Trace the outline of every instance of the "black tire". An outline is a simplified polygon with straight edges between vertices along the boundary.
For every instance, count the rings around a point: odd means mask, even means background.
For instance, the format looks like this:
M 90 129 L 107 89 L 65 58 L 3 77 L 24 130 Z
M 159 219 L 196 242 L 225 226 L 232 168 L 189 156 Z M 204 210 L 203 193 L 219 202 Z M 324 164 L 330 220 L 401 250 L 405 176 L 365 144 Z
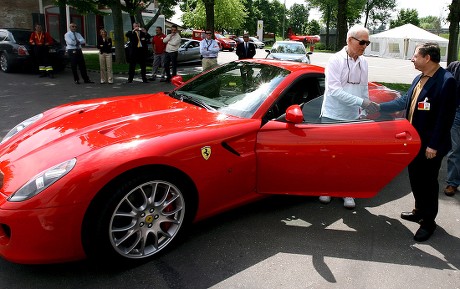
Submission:
M 120 261 L 113 264 L 128 264 L 145 261 L 156 256 L 172 247 L 182 236 L 191 222 L 195 213 L 196 207 L 192 194 L 184 193 L 190 187 L 176 177 L 164 173 L 138 172 L 123 178 L 104 189 L 92 203 L 86 214 L 82 229 L 82 242 L 88 257 L 100 262 L 113 261 Z
M 12 71 L 12 65 L 8 55 L 6 52 L 0 54 L 0 68 L 3 72 L 7 73 Z

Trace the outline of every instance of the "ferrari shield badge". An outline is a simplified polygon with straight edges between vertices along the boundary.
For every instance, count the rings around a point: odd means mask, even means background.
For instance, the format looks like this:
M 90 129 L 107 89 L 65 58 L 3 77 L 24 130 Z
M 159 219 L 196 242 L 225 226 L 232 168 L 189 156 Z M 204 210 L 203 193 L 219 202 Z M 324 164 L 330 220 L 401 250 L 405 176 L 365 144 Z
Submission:
M 211 148 L 210 146 L 206 146 L 201 148 L 201 153 L 204 159 L 207 160 L 210 158 L 211 154 Z

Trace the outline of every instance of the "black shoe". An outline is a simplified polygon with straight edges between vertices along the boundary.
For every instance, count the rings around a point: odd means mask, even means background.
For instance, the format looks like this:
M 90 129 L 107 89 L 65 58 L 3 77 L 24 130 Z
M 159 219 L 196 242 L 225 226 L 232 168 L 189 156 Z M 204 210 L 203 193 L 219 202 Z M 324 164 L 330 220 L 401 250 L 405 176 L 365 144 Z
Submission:
M 89 80 L 85 80 L 84 83 L 95 83 L 93 81 Z
M 47 76 L 45 75 L 47 74 L 43 73 L 39 75 L 39 78 L 43 78 Z
M 147 80 L 151 81 L 155 81 L 157 79 L 153 77 L 152 77 Z
M 143 80 L 142 83 L 150 83 L 146 80 Z
M 420 227 L 417 231 L 414 236 L 414 240 L 418 242 L 422 242 L 428 240 L 434 232 L 436 228 L 436 223 L 434 222 L 429 224 L 424 224 L 422 223 Z
M 134 82 L 132 80 L 128 80 L 126 83 L 126 84 L 130 84 Z
M 79 80 L 75 80 L 74 83 L 76 84 L 80 84 Z
M 418 215 L 412 211 L 413 212 L 402 212 L 401 214 L 401 218 L 405 220 L 417 223 L 421 223 L 419 222 L 422 221 L 422 218 Z

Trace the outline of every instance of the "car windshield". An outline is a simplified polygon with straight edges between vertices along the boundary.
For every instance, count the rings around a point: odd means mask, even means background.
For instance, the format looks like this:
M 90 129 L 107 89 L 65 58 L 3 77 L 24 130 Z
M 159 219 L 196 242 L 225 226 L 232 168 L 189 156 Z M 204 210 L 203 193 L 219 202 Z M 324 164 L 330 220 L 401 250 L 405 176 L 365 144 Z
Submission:
M 222 35 L 217 33 L 215 33 L 215 37 L 219 39 L 224 38 L 226 38 Z
M 172 93 L 172 96 L 182 99 L 186 99 L 195 98 L 195 103 L 201 102 L 203 107 L 206 105 L 220 112 L 239 117 L 250 118 L 264 101 L 278 85 L 290 72 L 287 70 L 274 66 L 256 63 L 240 62 L 231 62 L 207 73 L 180 88 Z
M 271 53 L 280 53 L 299 54 L 306 54 L 305 46 L 301 43 L 275 43 L 272 48 Z

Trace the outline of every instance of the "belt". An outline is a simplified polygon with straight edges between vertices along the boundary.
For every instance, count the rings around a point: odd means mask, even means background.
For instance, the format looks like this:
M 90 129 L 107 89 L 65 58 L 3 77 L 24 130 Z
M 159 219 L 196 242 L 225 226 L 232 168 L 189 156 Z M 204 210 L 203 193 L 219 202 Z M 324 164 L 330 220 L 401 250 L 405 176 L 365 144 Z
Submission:
M 218 57 L 205 57 L 203 58 L 210 59 L 216 59 Z

